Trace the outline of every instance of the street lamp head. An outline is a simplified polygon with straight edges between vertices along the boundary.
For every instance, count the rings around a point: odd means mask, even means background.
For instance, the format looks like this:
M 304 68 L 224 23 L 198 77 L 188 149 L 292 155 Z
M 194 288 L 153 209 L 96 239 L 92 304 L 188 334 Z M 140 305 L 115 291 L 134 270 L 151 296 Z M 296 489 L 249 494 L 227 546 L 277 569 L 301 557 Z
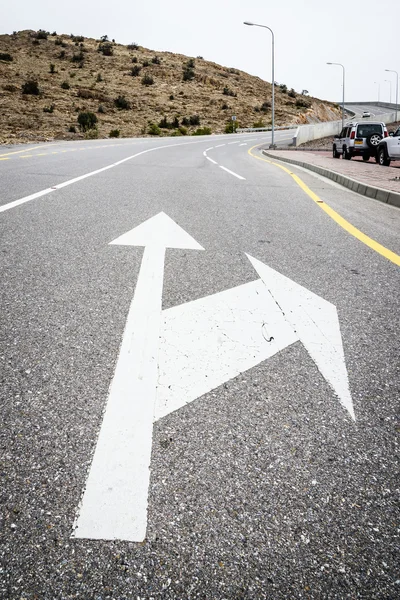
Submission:
M 327 62 L 326 64 L 330 65 L 334 64 L 332 62 Z
M 250 22 L 244 22 L 243 24 L 250 26 L 254 26 L 254 23 Z

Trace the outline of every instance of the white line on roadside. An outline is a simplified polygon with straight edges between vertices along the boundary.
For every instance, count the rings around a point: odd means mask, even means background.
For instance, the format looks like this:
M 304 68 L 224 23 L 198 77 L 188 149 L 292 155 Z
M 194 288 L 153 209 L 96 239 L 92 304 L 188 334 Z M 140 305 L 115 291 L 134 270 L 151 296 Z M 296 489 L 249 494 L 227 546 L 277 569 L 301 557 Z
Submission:
M 223 166 L 219 165 L 220 167 L 220 168 L 234 176 L 238 178 L 238 179 L 245 180 L 245 178 L 237 174 Z
M 218 164 L 218 163 L 209 157 L 207 156 L 206 158 L 211 162 L 216 165 Z

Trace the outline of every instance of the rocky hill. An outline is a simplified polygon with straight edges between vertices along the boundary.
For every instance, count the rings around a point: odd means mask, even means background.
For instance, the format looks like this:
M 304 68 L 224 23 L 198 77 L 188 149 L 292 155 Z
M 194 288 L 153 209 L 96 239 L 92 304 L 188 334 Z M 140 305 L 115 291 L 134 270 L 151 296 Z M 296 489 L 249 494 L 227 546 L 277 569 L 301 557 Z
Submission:
M 69 139 L 117 136 L 182 135 L 197 133 L 221 133 L 232 126 L 231 116 L 236 114 L 238 126 L 271 125 L 271 84 L 233 68 L 224 67 L 199 57 L 192 58 L 168 52 L 155 52 L 133 43 L 126 46 L 116 43 L 104 36 L 101 41 L 72 35 L 60 35 L 39 30 L 15 32 L 10 35 L 0 35 L 0 143 L 57 139 Z M 282 83 L 275 87 L 275 125 L 313 122 L 340 119 L 340 111 L 337 105 L 299 94 Z

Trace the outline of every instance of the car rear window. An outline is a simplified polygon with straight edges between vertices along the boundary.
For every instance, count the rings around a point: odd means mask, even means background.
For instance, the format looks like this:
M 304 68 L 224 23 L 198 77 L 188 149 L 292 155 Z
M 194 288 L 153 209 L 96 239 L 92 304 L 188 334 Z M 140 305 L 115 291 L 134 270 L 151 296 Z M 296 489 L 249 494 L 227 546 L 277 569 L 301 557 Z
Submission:
M 368 124 L 364 124 L 358 125 L 357 130 L 357 137 L 360 137 L 365 138 L 371 134 L 374 133 L 378 133 L 382 135 L 382 125 L 378 123 L 377 124 L 369 123 Z

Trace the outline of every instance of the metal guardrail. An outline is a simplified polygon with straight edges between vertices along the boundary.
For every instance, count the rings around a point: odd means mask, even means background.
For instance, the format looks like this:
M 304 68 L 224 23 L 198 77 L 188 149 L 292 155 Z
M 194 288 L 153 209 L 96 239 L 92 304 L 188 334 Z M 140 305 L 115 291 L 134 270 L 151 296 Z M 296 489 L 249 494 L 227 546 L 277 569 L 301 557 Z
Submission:
M 252 127 L 254 128 L 240 128 L 236 129 L 236 133 L 249 132 L 268 131 L 272 131 L 272 127 L 262 127 L 256 128 Z M 278 126 L 274 127 L 274 130 L 282 130 L 293 129 L 297 129 L 299 125 L 298 124 L 292 125 Z

